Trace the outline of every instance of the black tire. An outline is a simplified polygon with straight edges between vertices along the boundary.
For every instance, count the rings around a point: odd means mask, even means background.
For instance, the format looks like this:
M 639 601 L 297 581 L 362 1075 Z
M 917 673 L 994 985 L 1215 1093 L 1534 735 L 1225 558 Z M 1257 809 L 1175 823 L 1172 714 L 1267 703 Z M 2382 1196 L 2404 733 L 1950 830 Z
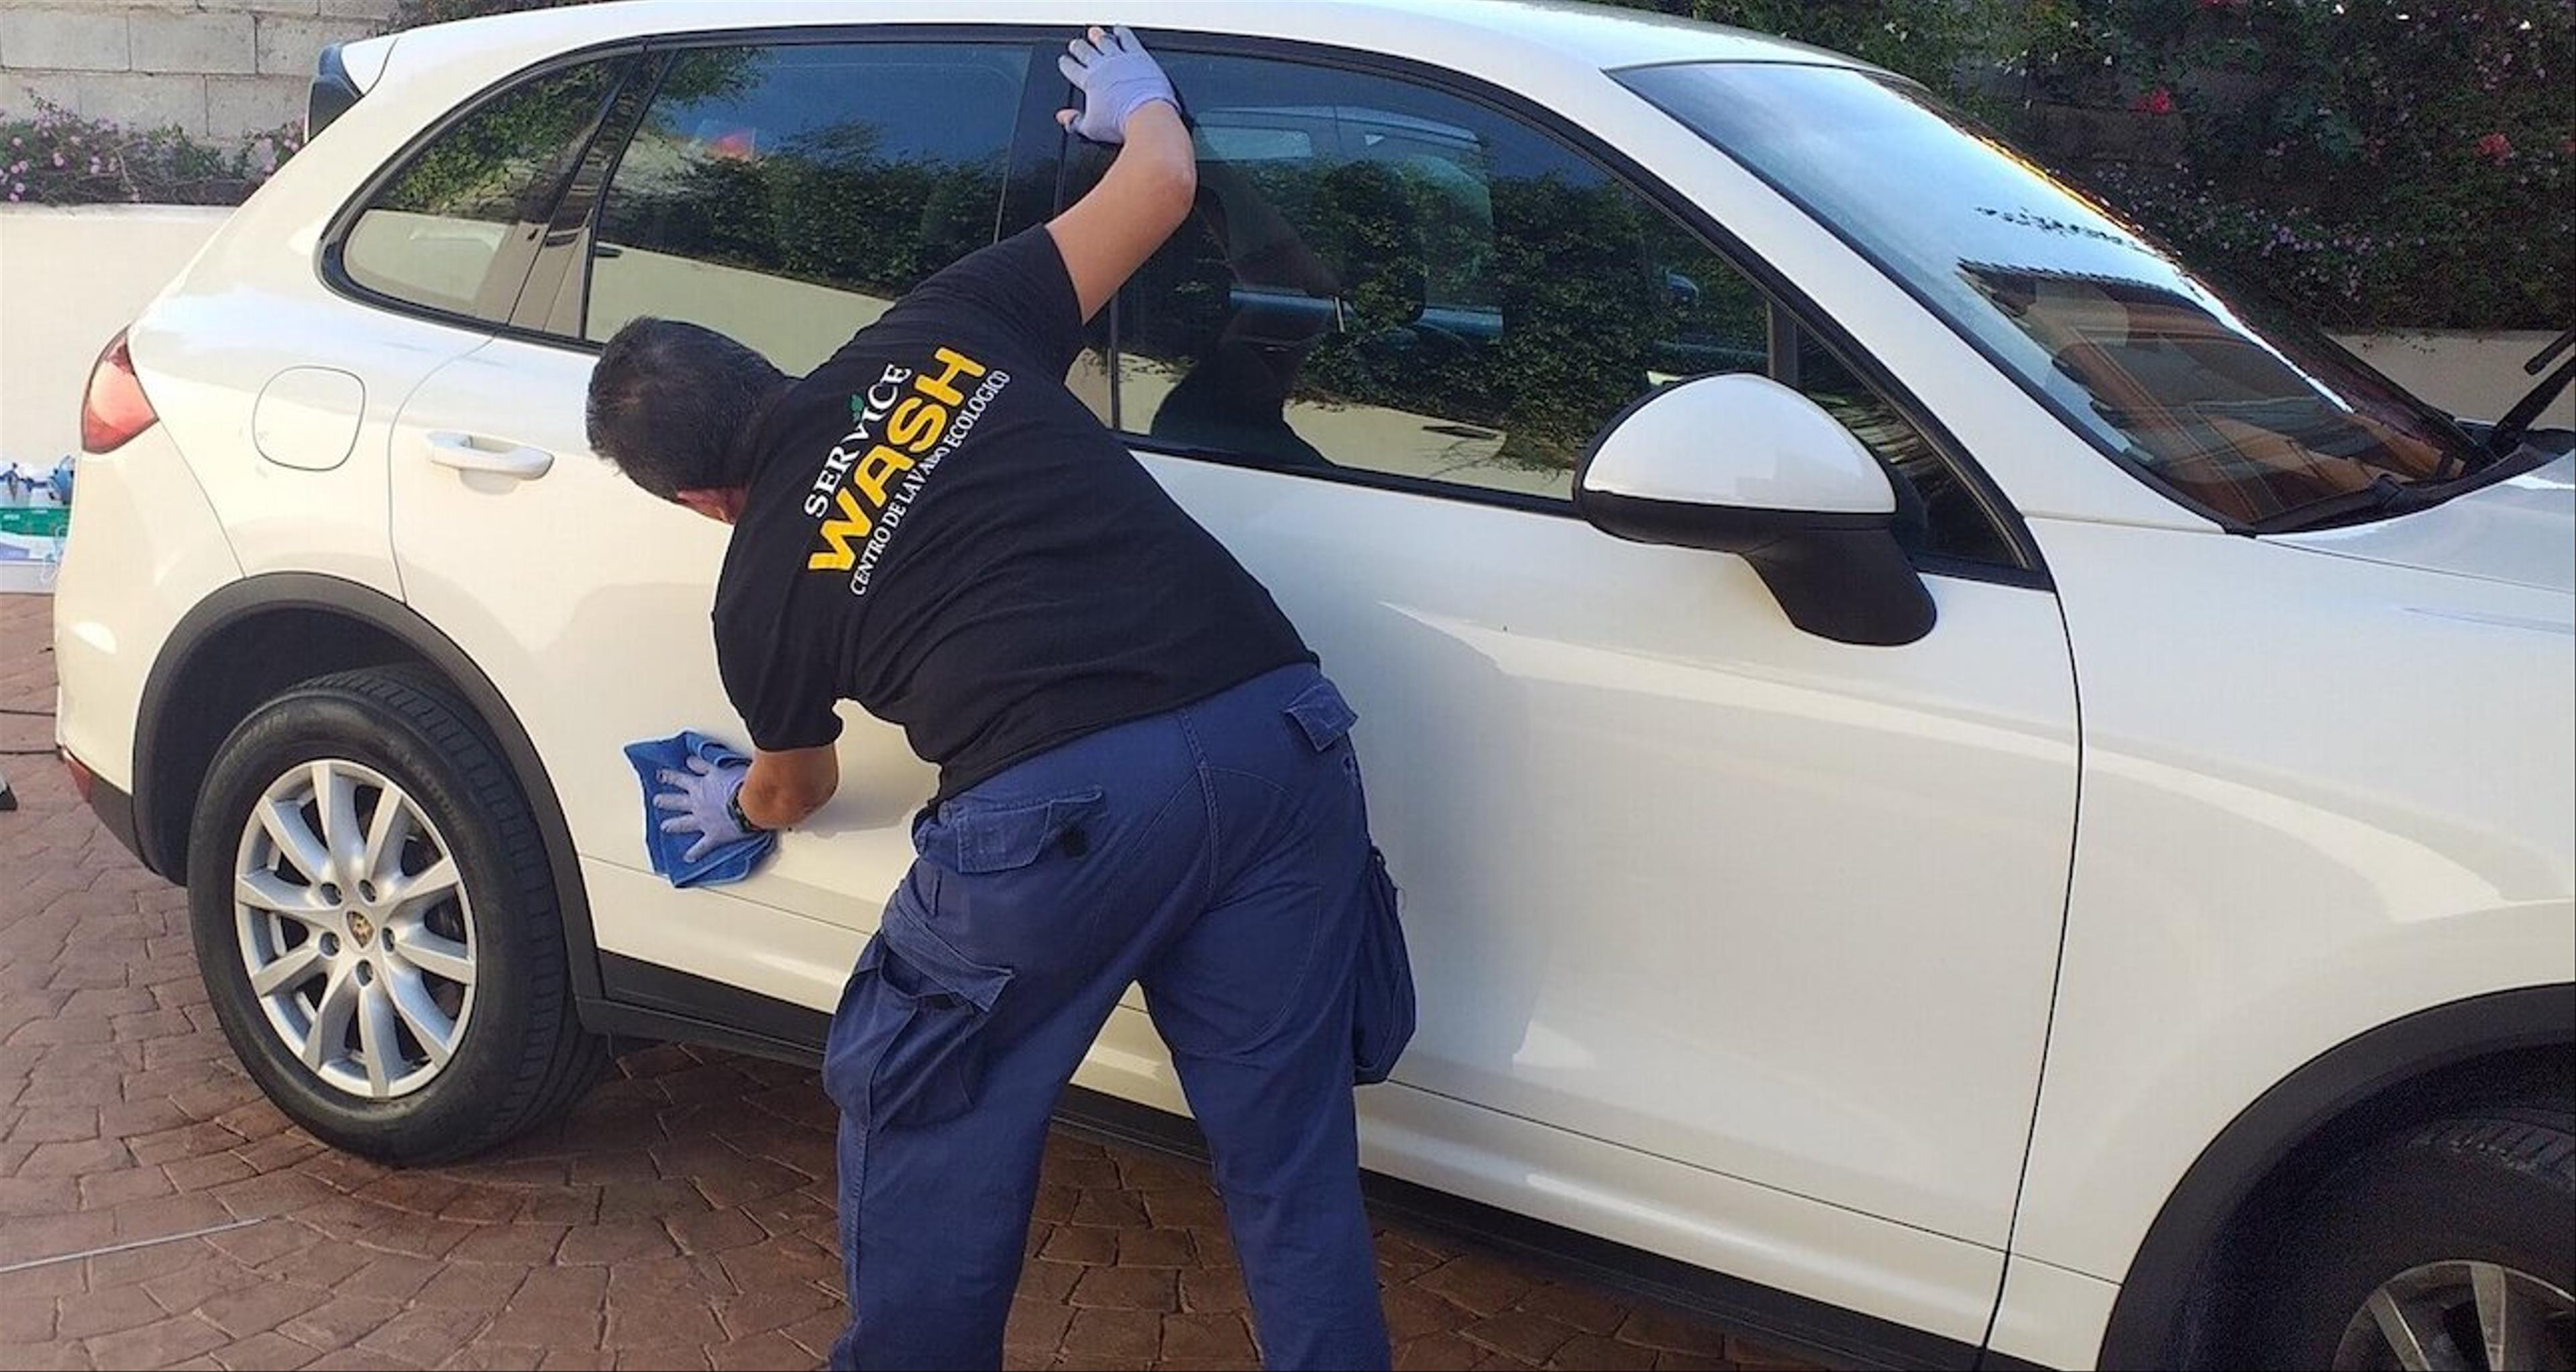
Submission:
M 2576 1292 L 2576 1115 L 2561 1105 L 2532 1103 L 2483 1109 L 2413 1129 L 2362 1153 L 2331 1173 L 2303 1199 L 2281 1236 L 2266 1285 L 2274 1295 L 2253 1340 L 2262 1367 L 2325 1368 L 2377 1365 L 2378 1350 L 2344 1343 L 2374 1292 L 2408 1274 L 2443 1264 L 2492 1264 L 2547 1284 L 2560 1293 Z M 2436 1366 L 2485 1367 L 2486 1357 L 2472 1305 L 2462 1326 L 2456 1309 L 2443 1346 L 2428 1341 Z M 2564 1368 L 2576 1359 L 2576 1312 L 2562 1309 L 2548 1320 L 2532 1359 L 2509 1358 L 2519 1365 Z
M 525 796 L 470 712 L 428 674 L 398 667 L 346 672 L 299 684 L 258 708 L 225 740 L 208 772 L 193 819 L 188 868 L 191 918 L 200 971 L 227 1039 L 254 1079 L 283 1113 L 329 1144 L 382 1161 L 407 1164 L 447 1161 L 488 1149 L 566 1110 L 587 1091 L 608 1059 L 609 1042 L 579 1025 L 550 864 Z M 244 963 L 234 892 L 243 835 L 266 788 L 293 768 L 319 759 L 346 759 L 372 769 L 401 788 L 438 829 L 470 897 L 474 997 L 446 1064 L 410 1093 L 374 1100 L 335 1085 L 305 1065 L 272 1027 Z

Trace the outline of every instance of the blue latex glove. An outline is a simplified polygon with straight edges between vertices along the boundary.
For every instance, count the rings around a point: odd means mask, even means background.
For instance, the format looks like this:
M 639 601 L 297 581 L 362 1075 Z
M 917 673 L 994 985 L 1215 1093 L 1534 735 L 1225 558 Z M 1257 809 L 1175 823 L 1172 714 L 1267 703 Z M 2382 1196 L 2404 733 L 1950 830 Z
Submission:
M 1082 138 L 1105 144 L 1122 144 L 1124 124 L 1135 111 L 1158 100 L 1179 107 L 1168 77 L 1131 31 L 1123 25 L 1105 33 L 1095 26 L 1086 37 L 1071 41 L 1067 55 L 1059 58 L 1059 68 L 1082 95 L 1082 108 L 1059 112 L 1059 121 Z
M 661 821 L 660 828 L 664 833 L 700 835 L 683 855 L 682 861 L 694 863 L 713 849 L 750 837 L 754 831 L 745 828 L 735 819 L 733 801 L 748 774 L 748 765 L 718 766 L 694 754 L 685 759 L 685 770 L 666 768 L 657 773 L 660 782 L 671 789 L 656 794 L 651 802 L 657 809 L 676 812 Z

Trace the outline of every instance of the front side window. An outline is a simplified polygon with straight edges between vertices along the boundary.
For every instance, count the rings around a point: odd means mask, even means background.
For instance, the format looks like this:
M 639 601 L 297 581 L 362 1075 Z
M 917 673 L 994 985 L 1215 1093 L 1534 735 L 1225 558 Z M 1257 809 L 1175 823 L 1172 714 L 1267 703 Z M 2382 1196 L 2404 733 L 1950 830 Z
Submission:
M 2297 321 L 2265 316 L 2257 301 L 2221 292 L 2144 234 L 1902 83 L 1851 70 L 1779 64 L 1691 64 L 1630 70 L 1619 79 L 1783 192 L 1881 266 L 2097 446 L 2207 513 L 2257 531 L 2404 507 L 2489 464 L 2457 428 Z
M 700 323 L 754 346 L 791 375 L 807 372 L 925 276 L 993 240 L 1028 53 L 1026 46 L 884 43 L 699 49 L 675 55 L 606 192 L 592 246 L 585 337 L 603 341 L 631 318 L 649 315 Z
M 1198 211 L 1122 293 L 1118 323 L 1117 412 L 1122 427 L 1173 449 L 1247 456 L 1280 466 L 1357 469 L 1539 496 L 1568 497 L 1574 467 L 1600 424 L 1652 385 L 1678 376 L 1767 366 L 1767 305 L 1746 279 L 1638 193 L 1540 133 L 1461 98 L 1390 78 L 1267 59 L 1167 53 L 1173 79 L 1189 100 L 1201 172 Z
M 614 58 L 584 64 L 526 81 L 489 100 L 435 137 L 369 202 L 340 247 L 340 267 L 359 286 L 392 299 L 492 322 L 508 319 L 537 243 L 524 226 L 542 222 L 612 91 L 634 65 L 633 58 Z

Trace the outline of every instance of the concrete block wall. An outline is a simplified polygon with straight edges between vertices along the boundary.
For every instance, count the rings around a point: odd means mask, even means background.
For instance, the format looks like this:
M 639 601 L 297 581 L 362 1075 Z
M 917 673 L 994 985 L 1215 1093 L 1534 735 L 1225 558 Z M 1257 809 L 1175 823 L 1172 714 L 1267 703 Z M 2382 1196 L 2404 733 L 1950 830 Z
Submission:
M 7 0 L 0 4 L 0 117 L 32 114 L 39 98 L 86 117 L 138 128 L 177 125 L 193 136 L 223 142 L 299 120 L 317 55 L 328 44 L 377 32 L 393 9 L 394 0 Z

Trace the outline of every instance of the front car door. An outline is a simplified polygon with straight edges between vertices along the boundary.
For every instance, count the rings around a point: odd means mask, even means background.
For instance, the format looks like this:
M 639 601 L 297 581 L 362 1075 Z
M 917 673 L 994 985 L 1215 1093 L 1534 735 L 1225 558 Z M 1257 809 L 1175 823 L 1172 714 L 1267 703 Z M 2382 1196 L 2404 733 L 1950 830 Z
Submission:
M 2055 598 L 2016 529 L 1912 399 L 1859 379 L 1866 352 L 1829 342 L 1793 286 L 1765 289 L 1757 250 L 1717 241 L 1636 170 L 1487 88 L 1290 48 L 1163 37 L 1159 49 L 1190 106 L 1202 165 L 1199 211 L 1118 302 L 1113 417 L 1161 479 L 1270 586 L 1356 704 L 1376 828 L 1404 894 L 1423 1024 L 1391 1087 L 1362 1094 L 1372 1167 L 1973 1344 L 1993 1309 L 2045 1033 L 2073 822 L 2076 740 L 2071 665 Z M 1929 637 L 1901 649 L 1849 647 L 1797 632 L 1740 559 L 1615 541 L 1572 515 L 1572 468 L 1600 423 L 1662 379 L 1761 370 L 1806 390 L 1884 458 L 1941 617 Z M 1142 1014 L 1118 1015 L 1083 1081 L 1171 1102 Z

